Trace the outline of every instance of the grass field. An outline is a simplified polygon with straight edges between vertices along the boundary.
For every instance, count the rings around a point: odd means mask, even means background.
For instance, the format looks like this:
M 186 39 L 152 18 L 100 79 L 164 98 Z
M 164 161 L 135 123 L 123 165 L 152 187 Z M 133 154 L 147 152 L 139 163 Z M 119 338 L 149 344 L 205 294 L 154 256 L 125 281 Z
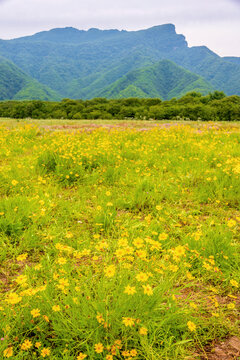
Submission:
M 236 359 L 240 358 L 240 294 L 239 290 L 240 268 L 240 125 L 236 123 L 179 123 L 119 121 L 12 121 L 6 119 L 0 121 L 0 355 L 0 359 L 62 359 L 77 360 L 86 359 L 127 360 Z

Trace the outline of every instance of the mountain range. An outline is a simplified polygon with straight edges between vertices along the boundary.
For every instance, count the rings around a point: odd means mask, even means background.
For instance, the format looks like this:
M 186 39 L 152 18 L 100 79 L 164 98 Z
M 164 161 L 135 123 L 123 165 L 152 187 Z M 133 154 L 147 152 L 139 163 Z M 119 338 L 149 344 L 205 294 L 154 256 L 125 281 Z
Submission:
M 223 91 L 228 95 L 240 95 L 240 57 L 221 57 L 204 46 L 189 47 L 184 36 L 177 34 L 173 24 L 165 24 L 138 31 L 101 30 L 93 28 L 86 31 L 69 27 L 40 32 L 34 35 L 10 40 L 0 40 L 0 100 L 11 99 L 20 99 L 59 100 L 63 98 L 81 99 L 90 99 L 96 97 L 116 98 L 135 97 L 159 97 L 163 100 L 181 96 L 190 91 L 196 91 L 206 94 L 215 90 Z

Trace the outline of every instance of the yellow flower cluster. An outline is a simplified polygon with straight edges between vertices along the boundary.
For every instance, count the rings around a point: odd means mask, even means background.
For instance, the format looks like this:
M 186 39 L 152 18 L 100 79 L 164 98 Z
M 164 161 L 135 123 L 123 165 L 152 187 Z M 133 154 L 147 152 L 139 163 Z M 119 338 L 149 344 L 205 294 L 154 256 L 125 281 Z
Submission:
M 190 357 L 194 344 L 211 339 L 217 327 L 221 337 L 237 331 L 239 315 L 239 234 L 240 216 L 238 205 L 240 200 L 239 151 L 237 139 L 240 133 L 237 127 L 215 128 L 212 123 L 166 126 L 158 124 L 148 131 L 140 131 L 143 123 L 135 123 L 135 128 L 126 128 L 126 122 L 107 130 L 100 127 L 84 131 L 56 125 L 53 131 L 48 131 L 45 122 L 42 129 L 22 125 L 11 130 L 0 127 L 0 166 L 3 171 L 0 180 L 0 233 L 2 244 L 0 275 L 0 358 L 72 358 L 77 360 L 101 358 L 106 360 L 162 358 L 167 356 L 174 360 L 181 353 Z

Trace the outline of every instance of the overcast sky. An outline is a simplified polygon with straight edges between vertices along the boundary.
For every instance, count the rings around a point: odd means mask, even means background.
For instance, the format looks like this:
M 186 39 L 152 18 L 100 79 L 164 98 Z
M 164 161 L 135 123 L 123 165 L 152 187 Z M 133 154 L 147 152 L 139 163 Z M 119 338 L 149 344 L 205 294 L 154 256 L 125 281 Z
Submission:
M 240 0 L 118 0 L 0 0 L 0 39 L 9 39 L 31 34 L 56 27 L 72 26 L 81 29 L 87 29 L 93 27 L 103 29 L 118 28 L 116 29 L 136 30 L 166 23 L 175 23 L 177 33 L 184 34 L 190 46 L 206 45 L 221 56 L 240 56 Z

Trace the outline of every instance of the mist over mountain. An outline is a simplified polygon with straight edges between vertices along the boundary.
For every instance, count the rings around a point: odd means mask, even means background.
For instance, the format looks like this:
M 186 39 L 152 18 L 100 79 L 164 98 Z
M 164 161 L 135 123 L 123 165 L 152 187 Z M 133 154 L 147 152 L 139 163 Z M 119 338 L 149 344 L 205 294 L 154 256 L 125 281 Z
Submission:
M 205 46 L 195 47 L 189 47 L 184 36 L 177 34 L 173 24 L 166 24 L 139 31 L 100 30 L 93 28 L 86 31 L 69 27 L 40 32 L 34 35 L 10 40 L 0 40 L 0 58 L 5 61 L 5 67 L 0 66 L 0 89 L 1 99 L 11 99 L 20 97 L 22 99 L 38 98 L 52 100 L 69 97 L 75 99 L 79 98 L 88 99 L 101 96 L 112 97 L 126 97 L 130 96 L 143 97 L 159 97 L 163 99 L 178 97 L 191 90 L 199 91 L 204 94 L 213 90 L 223 91 L 228 95 L 240 95 L 240 58 L 232 57 L 226 57 L 222 58 Z M 22 84 L 31 83 L 31 91 L 24 91 L 18 94 L 20 76 L 27 78 L 26 83 L 22 80 Z M 8 72 L 6 68 L 6 62 L 10 68 L 15 64 L 16 69 L 11 68 L 11 85 L 6 92 L 6 80 Z M 161 60 L 171 60 L 167 67 Z M 13 73 L 16 72 L 15 83 Z M 173 86 L 168 85 L 170 81 Z

